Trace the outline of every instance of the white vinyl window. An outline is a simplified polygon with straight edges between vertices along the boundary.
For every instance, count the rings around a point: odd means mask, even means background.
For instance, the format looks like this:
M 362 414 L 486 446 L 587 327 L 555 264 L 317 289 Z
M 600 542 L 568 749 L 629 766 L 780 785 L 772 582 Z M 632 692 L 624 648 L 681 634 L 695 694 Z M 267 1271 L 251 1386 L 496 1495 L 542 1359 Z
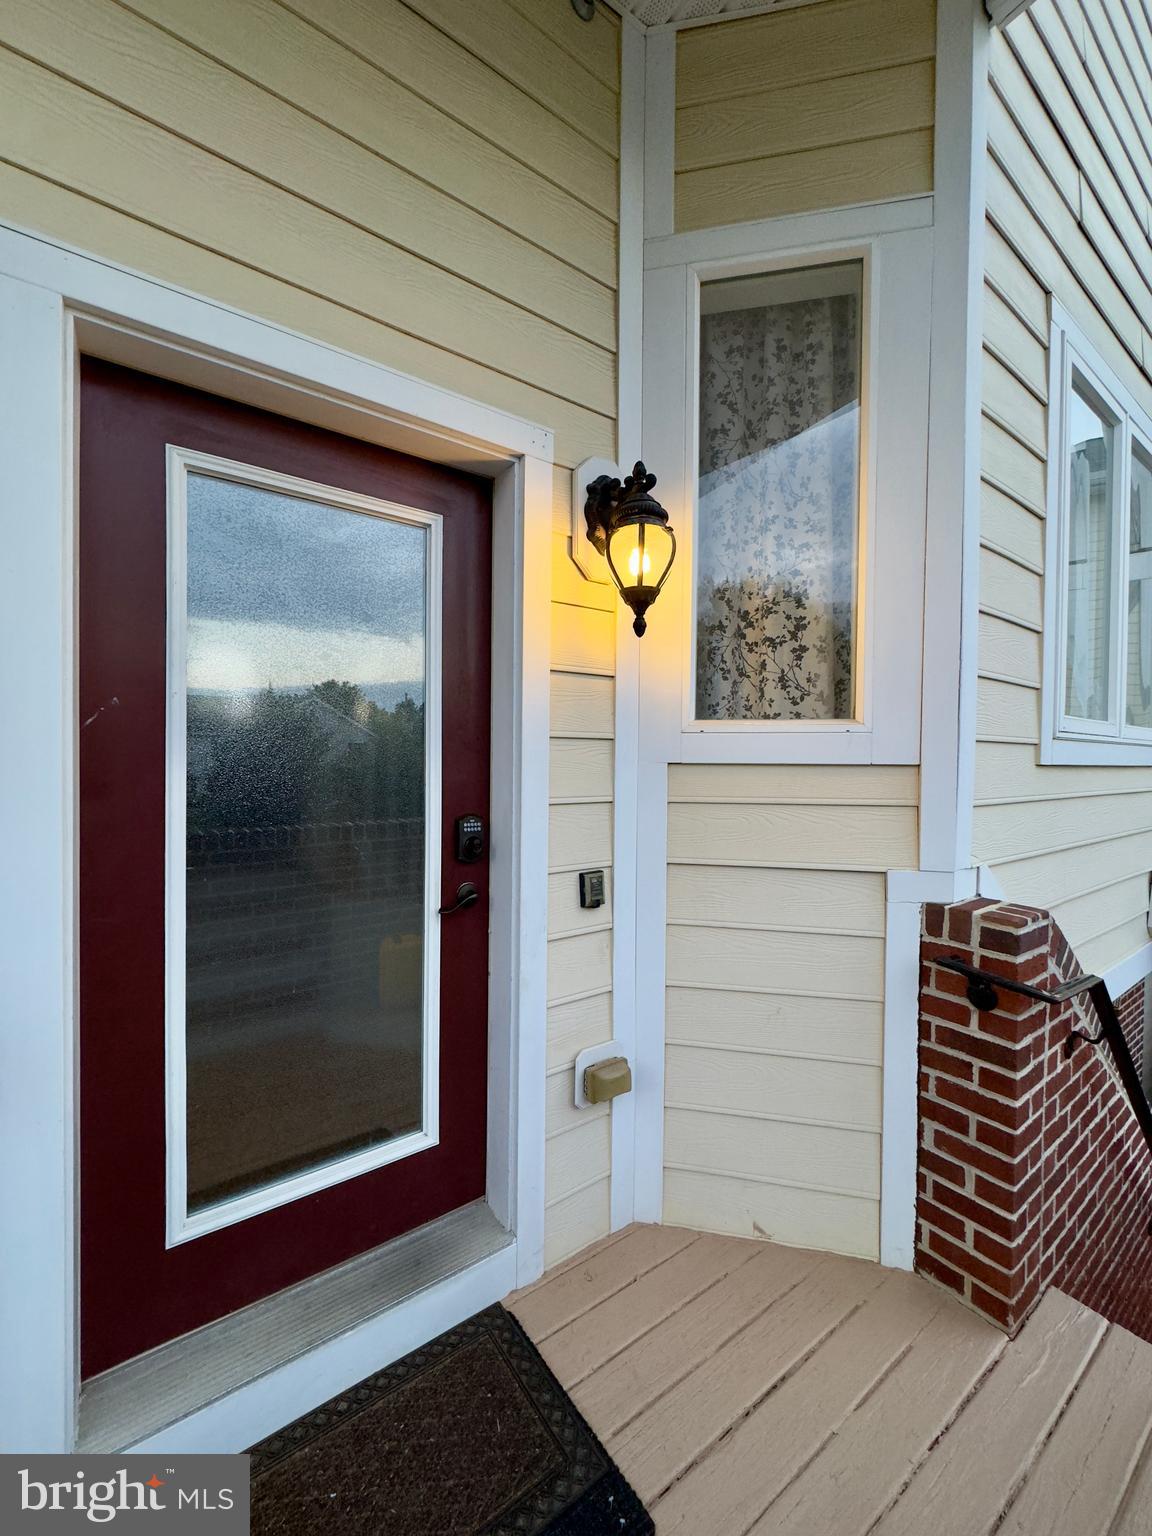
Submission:
M 1051 360 L 1052 405 L 1050 426 L 1043 760 L 1054 763 L 1152 763 L 1152 420 L 1074 325 L 1054 305 Z
M 836 210 L 804 223 L 812 243 L 796 243 L 796 224 L 788 218 L 730 230 L 689 233 L 650 253 L 645 288 L 645 444 L 677 534 L 677 561 L 651 619 L 654 641 L 643 649 L 644 695 L 671 761 L 709 763 L 915 763 L 919 759 L 926 519 L 928 376 L 933 232 L 905 209 L 912 226 L 893 228 L 873 210 Z

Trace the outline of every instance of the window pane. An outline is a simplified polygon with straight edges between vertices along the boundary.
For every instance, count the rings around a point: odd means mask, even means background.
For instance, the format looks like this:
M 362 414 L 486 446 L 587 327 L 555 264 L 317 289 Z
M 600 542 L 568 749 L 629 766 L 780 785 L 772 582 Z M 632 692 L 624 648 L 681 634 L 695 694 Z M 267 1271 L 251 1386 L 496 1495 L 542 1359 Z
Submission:
M 1131 469 L 1130 554 L 1128 603 L 1127 721 L 1133 725 L 1152 729 L 1152 461 L 1139 445 L 1134 445 Z
M 425 769 L 426 529 L 193 473 L 188 482 L 187 842 L 186 1019 L 189 1210 L 196 1210 L 417 1129 L 422 1120 Z
M 1068 541 L 1067 638 L 1065 689 L 1065 712 L 1070 717 L 1094 721 L 1109 720 L 1111 629 L 1112 516 L 1114 461 L 1114 428 L 1078 384 L 1070 394 L 1070 485 Z
M 817 720 L 853 718 L 855 694 L 855 601 L 858 515 L 862 265 L 852 264 L 704 283 L 701 290 L 700 427 L 697 545 L 696 695 L 698 718 L 717 720 Z

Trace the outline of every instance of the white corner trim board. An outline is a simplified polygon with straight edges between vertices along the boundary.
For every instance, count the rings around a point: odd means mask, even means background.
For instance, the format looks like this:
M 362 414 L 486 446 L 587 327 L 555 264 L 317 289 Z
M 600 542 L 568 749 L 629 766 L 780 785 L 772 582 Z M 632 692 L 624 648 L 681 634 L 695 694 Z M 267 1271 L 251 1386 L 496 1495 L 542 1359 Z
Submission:
M 424 1291 L 408 1323 L 384 1330 L 401 1351 L 493 1299 L 492 1286 L 526 1285 L 543 1265 L 549 662 L 553 437 L 541 426 L 22 230 L 0 226 L 0 443 L 8 492 L 4 560 L 0 565 L 0 673 L 8 726 L 22 750 L 0 755 L 0 905 L 5 931 L 4 1008 L 0 1026 L 9 1110 L 0 1119 L 0 1231 L 22 1262 L 0 1266 L 0 1352 L 6 1387 L 0 1398 L 0 1451 L 70 1451 L 76 1443 L 78 1393 L 76 1267 L 76 814 L 74 610 L 76 365 L 82 351 L 372 442 L 486 476 L 493 481 L 492 821 L 509 832 L 493 842 L 491 863 L 488 1205 L 514 1239 L 498 1258 Z M 297 1387 L 279 1401 L 279 1419 L 290 1418 L 362 1375 L 363 1360 L 334 1345 L 325 1367 L 310 1371 L 305 1357 L 290 1374 Z M 202 1409 L 194 1437 L 197 1450 L 251 1443 L 262 1420 L 231 1422 L 233 1407 Z
M 1108 969 L 1102 976 L 1114 1001 L 1118 1000 L 1128 991 L 1152 974 L 1152 940 L 1132 954 Z

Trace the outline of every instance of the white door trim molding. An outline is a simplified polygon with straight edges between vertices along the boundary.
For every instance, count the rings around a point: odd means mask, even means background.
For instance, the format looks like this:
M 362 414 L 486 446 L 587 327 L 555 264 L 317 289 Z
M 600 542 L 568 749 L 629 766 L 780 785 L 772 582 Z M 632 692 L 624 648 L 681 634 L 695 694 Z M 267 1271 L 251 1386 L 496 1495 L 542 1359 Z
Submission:
M 0 567 L 0 656 L 8 727 L 21 751 L 2 754 L 0 809 L 5 852 L 0 899 L 5 934 L 0 1031 L 0 1231 L 22 1262 L 0 1266 L 0 1353 L 7 1387 L 0 1401 L 0 1451 L 69 1451 L 75 1443 L 78 1396 L 75 915 L 76 907 L 75 544 L 76 364 L 81 351 L 493 479 L 493 579 L 492 824 L 510 834 L 493 838 L 490 868 L 490 988 L 488 1204 L 515 1237 L 497 1266 L 480 1266 L 453 1281 L 423 1294 L 418 1309 L 432 1331 L 496 1298 L 490 1286 L 528 1283 L 541 1273 L 543 1258 L 549 658 L 553 438 L 548 429 L 24 231 L 0 226 L 0 448 L 7 471 L 6 559 Z M 289 1396 L 279 1398 L 280 1418 L 292 1417 L 392 1355 L 347 1357 L 322 1379 L 302 1361 Z M 222 1443 L 237 1444 L 234 1426 L 221 1430 Z M 391 1327 L 380 1338 L 409 1337 Z

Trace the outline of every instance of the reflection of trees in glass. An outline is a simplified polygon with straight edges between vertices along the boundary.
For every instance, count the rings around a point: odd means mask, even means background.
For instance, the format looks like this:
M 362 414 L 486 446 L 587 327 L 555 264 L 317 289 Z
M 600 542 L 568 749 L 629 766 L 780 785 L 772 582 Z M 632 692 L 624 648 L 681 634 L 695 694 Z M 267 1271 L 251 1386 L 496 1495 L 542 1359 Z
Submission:
M 308 822 L 357 821 L 420 818 L 424 811 L 424 706 L 406 696 L 392 709 L 381 708 L 356 685 L 331 679 L 303 692 L 264 690 L 255 693 L 188 696 L 188 827 L 190 832 L 230 827 L 279 826 Z

